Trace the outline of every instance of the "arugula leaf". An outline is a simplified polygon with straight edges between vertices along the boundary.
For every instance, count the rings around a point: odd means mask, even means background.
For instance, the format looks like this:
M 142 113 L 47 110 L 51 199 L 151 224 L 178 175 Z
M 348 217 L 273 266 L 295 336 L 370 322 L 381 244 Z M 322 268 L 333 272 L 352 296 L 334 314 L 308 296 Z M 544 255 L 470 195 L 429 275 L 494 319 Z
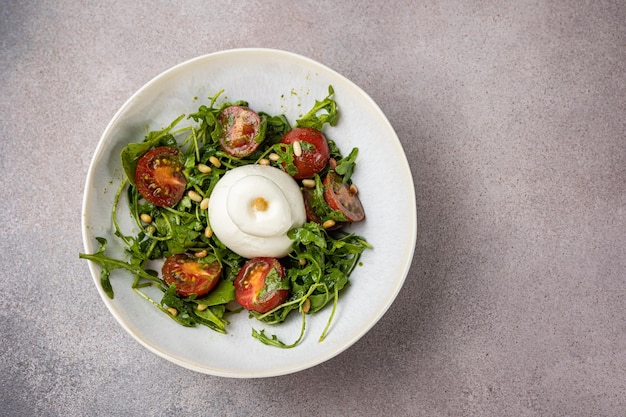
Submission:
M 168 256 L 171 255 L 183 253 L 197 245 L 196 240 L 200 234 L 199 232 L 194 230 L 185 225 L 172 224 L 172 238 L 167 240 Z
M 292 348 L 298 345 L 303 338 L 306 326 L 306 315 L 302 312 L 302 323 L 301 330 L 299 336 L 296 341 L 291 344 L 286 344 L 280 340 L 278 338 L 276 335 L 267 336 L 264 329 L 258 331 L 253 328 L 252 331 L 252 336 L 267 345 L 287 349 Z
M 281 139 L 291 128 L 290 124 L 285 115 L 271 116 L 268 114 L 260 111 L 259 115 L 262 119 L 266 121 L 265 143 L 269 145 L 273 145 L 280 142 Z
M 128 263 L 121 260 L 111 258 L 104 255 L 107 244 L 107 239 L 100 237 L 95 238 L 102 245 L 97 252 L 93 254 L 88 254 L 80 253 L 79 258 L 88 260 L 98 264 L 101 268 L 101 284 L 105 292 L 110 298 L 114 298 L 113 290 L 109 278 L 110 272 L 116 269 L 125 269 L 131 272 L 135 275 L 149 280 L 155 282 L 155 277 L 140 266 Z
M 296 126 L 301 127 L 310 127 L 321 131 L 326 122 L 332 126 L 336 125 L 338 117 L 338 110 L 336 102 L 331 98 L 334 94 L 334 90 L 332 86 L 328 86 L 328 96 L 320 102 L 316 100 L 312 109 L 301 118 L 296 121 Z
M 358 148 L 353 148 L 349 155 L 339 160 L 335 169 L 336 173 L 343 177 L 343 183 L 348 183 L 352 175 L 355 168 L 356 159 L 358 155 Z
M 296 166 L 295 167 L 295 162 L 293 150 L 293 146 L 290 144 L 279 143 L 272 146 L 271 150 L 279 156 L 277 162 L 282 165 L 284 170 L 291 176 L 297 174 L 298 170 Z
M 175 284 L 171 284 L 166 290 L 160 303 L 163 310 L 174 320 L 186 327 L 194 327 L 198 324 L 203 324 L 221 333 L 226 333 L 226 326 L 229 322 L 223 319 L 225 309 L 224 305 L 212 306 L 204 310 L 198 310 L 195 303 L 186 300 L 180 297 L 177 293 Z M 163 308 L 166 306 L 175 309 L 175 313 Z
M 224 305 L 214 305 L 216 306 L 211 306 L 204 310 L 195 310 L 195 314 L 199 322 L 221 333 L 226 333 L 226 327 L 229 322 L 223 318 L 225 313 L 226 309 Z
M 325 236 L 321 233 L 321 229 L 316 225 L 318 224 L 312 222 L 308 222 L 299 228 L 292 229 L 288 231 L 288 237 L 292 240 L 306 246 L 306 245 L 313 244 L 321 248 L 325 248 L 327 244 Z
M 161 305 L 173 308 L 176 310 L 176 314 L 168 311 L 168 314 L 177 322 L 186 327 L 193 327 L 197 324 L 193 317 L 193 311 L 188 304 L 184 302 L 184 300 L 179 297 L 176 291 L 176 284 L 171 284 L 164 293 L 161 301 Z
M 220 305 L 225 304 L 235 299 L 235 289 L 232 281 L 222 279 L 213 290 L 212 290 L 207 294 L 201 297 L 193 299 L 193 302 L 199 305 L 212 306 Z

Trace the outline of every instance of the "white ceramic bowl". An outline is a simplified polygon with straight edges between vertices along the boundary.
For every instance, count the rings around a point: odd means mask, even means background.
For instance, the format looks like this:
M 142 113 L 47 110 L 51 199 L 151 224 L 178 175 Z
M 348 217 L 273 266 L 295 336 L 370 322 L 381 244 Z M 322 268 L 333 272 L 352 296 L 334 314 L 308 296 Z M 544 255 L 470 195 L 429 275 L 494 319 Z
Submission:
M 360 149 L 354 179 L 367 215 L 366 220 L 351 229 L 366 238 L 375 248 L 362 254 L 362 265 L 351 274 L 351 284 L 342 292 L 328 336 L 321 344 L 318 339 L 327 322 L 330 307 L 307 317 L 306 335 L 299 346 L 287 350 L 264 345 L 251 336 L 251 329 L 264 329 L 288 343 L 296 339 L 301 325 L 299 314 L 294 314 L 284 323 L 277 326 L 264 325 L 243 312 L 232 318 L 226 336 L 203 327 L 183 328 L 131 290 L 132 275 L 118 269 L 110 275 L 116 298 L 110 300 L 100 287 L 100 268 L 89 262 L 94 281 L 104 303 L 123 328 L 142 345 L 163 358 L 195 371 L 220 376 L 244 378 L 266 377 L 291 373 L 317 365 L 339 354 L 360 339 L 383 315 L 395 299 L 405 280 L 413 257 L 416 239 L 416 208 L 412 177 L 403 149 L 390 123 L 375 102 L 355 84 L 331 69 L 310 59 L 284 51 L 265 49 L 235 49 L 202 56 L 177 65 L 154 78 L 134 94 L 119 110 L 108 125 L 96 148 L 86 182 L 83 206 L 83 235 L 85 251 L 92 254 L 99 247 L 94 237 L 103 236 L 109 241 L 108 255 L 121 257 L 123 248 L 112 234 L 111 209 L 116 189 L 123 175 L 119 154 L 127 143 L 141 141 L 149 130 L 161 129 L 181 114 L 193 112 L 211 96 L 224 89 L 223 97 L 231 101 L 246 100 L 253 109 L 271 114 L 284 113 L 292 123 L 313 105 L 314 100 L 326 97 L 329 84 L 335 88 L 334 97 L 340 109 L 339 123 L 325 131 L 345 155 L 355 146 Z M 132 230 L 127 208 L 122 207 L 119 215 L 122 228 Z

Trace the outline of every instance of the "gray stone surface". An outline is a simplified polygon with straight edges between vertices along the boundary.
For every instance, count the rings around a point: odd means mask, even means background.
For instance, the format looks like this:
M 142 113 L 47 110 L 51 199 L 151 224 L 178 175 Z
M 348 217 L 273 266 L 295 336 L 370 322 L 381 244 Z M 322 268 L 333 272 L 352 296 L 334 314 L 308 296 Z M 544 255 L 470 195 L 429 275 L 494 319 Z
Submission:
M 626 5 L 623 1 L 398 1 L 370 2 L 352 1 L 119 1 L 103 2 L 7 0 L 0 2 L 0 222 L 2 226 L 0 245 L 0 416 L 324 415 L 346 416 L 624 416 L 626 412 Z M 287 376 L 257 380 L 235 380 L 201 375 L 172 364 L 148 352 L 123 331 L 99 299 L 86 264 L 76 256 L 82 249 L 80 222 L 85 175 L 97 141 L 114 113 L 135 90 L 160 72 L 189 58 L 219 50 L 251 46 L 286 49 L 322 62 L 356 82 L 381 106 L 399 135 L 414 174 L 419 233 L 412 269 L 394 305 L 372 331 L 340 356 L 311 369 Z

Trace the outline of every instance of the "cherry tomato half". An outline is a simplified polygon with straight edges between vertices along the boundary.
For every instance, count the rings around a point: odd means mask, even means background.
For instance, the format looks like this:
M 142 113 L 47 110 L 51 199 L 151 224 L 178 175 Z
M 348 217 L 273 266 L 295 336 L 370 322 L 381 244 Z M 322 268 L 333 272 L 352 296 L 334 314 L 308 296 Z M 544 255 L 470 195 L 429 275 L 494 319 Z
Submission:
M 188 254 L 182 254 L 170 255 L 165 261 L 162 268 L 163 280 L 169 285 L 176 284 L 177 293 L 184 297 L 194 294 L 201 296 L 206 294 L 215 287 L 220 278 L 222 269 L 220 264 L 217 260 L 210 263 L 199 262 L 198 259 Z
M 234 282 L 236 300 L 241 306 L 250 311 L 255 311 L 259 313 L 265 313 L 275 308 L 284 302 L 287 298 L 289 291 L 282 286 L 280 281 L 284 280 L 285 276 L 284 270 L 277 258 L 261 257 L 253 258 L 246 262 L 239 272 Z
M 365 216 L 364 210 L 360 201 L 354 189 L 347 184 L 343 183 L 342 177 L 331 170 L 322 181 L 325 187 L 324 196 L 325 200 L 332 209 L 341 211 L 349 222 L 357 222 L 363 220 Z
M 304 142 L 314 146 L 310 147 L 305 145 L 300 156 L 294 155 L 294 163 L 298 171 L 294 177 L 296 179 L 309 178 L 324 169 L 328 163 L 330 155 L 328 143 L 324 135 L 318 130 L 306 127 L 299 127 L 291 130 L 282 137 L 281 143 L 288 144 L 292 144 L 297 141 Z
M 218 117 L 218 121 L 223 129 L 219 139 L 221 145 L 224 150 L 231 155 L 239 158 L 247 156 L 254 152 L 260 146 L 260 141 L 257 141 L 260 133 L 261 119 L 257 113 L 247 107 L 239 106 L 230 106 L 221 111 Z
M 313 197 L 314 190 L 304 187 L 303 186 L 302 191 L 304 204 L 305 208 L 306 218 L 307 222 L 321 223 L 321 219 L 317 214 L 313 206 L 313 202 L 314 196 Z
M 151 149 L 147 152 L 139 159 L 135 173 L 135 181 L 138 191 L 143 198 L 154 205 L 164 207 L 170 207 L 179 202 L 185 193 L 186 185 L 186 179 L 182 172 L 183 162 L 177 149 L 169 146 L 162 146 Z

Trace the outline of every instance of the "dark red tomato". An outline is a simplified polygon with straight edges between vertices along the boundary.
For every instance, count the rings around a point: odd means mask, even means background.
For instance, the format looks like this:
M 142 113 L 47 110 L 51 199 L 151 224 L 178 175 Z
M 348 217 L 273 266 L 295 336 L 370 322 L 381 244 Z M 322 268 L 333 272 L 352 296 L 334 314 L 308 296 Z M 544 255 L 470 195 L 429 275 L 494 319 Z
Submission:
M 141 196 L 149 202 L 157 206 L 166 207 L 170 207 L 179 202 L 185 193 L 186 185 L 186 179 L 182 172 L 183 162 L 177 149 L 169 146 L 160 146 L 152 149 L 145 153 L 139 160 L 136 168 L 135 177 L 135 181 L 137 189 Z
M 365 216 L 364 210 L 356 192 L 354 187 L 351 188 L 348 184 L 343 183 L 342 177 L 331 170 L 322 181 L 325 187 L 324 196 L 325 200 L 332 209 L 341 211 L 349 222 L 357 222 L 363 220 Z
M 289 290 L 281 288 L 280 282 L 285 278 L 284 268 L 276 258 L 262 257 L 257 257 L 249 260 L 240 270 L 234 282 L 236 300 L 241 306 L 250 311 L 255 311 L 259 313 L 265 313 L 275 308 L 284 302 L 287 298 Z
M 222 147 L 229 154 L 238 158 L 247 156 L 254 152 L 259 146 L 260 142 L 258 137 L 260 133 L 261 119 L 257 113 L 247 107 L 239 106 L 230 106 L 221 111 L 218 117 L 222 130 L 219 140 Z
M 305 142 L 313 146 L 302 145 L 302 152 L 300 156 L 294 155 L 294 163 L 298 171 L 294 178 L 298 179 L 309 178 L 324 169 L 328 163 L 330 154 L 328 143 L 324 135 L 319 131 L 315 129 L 306 127 L 299 127 L 293 129 L 285 134 L 281 139 L 281 143 L 292 144 L 297 141 L 301 142 Z
M 302 191 L 305 210 L 307 222 L 322 223 L 320 218 L 315 211 L 313 207 L 313 202 L 314 195 L 313 197 L 314 190 L 309 188 L 303 187 Z
M 163 280 L 169 285 L 176 284 L 177 293 L 184 297 L 194 294 L 201 296 L 206 294 L 215 287 L 220 278 L 222 269 L 220 264 L 217 260 L 210 263 L 205 263 L 199 262 L 197 258 L 187 254 L 177 254 L 168 257 L 163 264 L 162 271 Z

